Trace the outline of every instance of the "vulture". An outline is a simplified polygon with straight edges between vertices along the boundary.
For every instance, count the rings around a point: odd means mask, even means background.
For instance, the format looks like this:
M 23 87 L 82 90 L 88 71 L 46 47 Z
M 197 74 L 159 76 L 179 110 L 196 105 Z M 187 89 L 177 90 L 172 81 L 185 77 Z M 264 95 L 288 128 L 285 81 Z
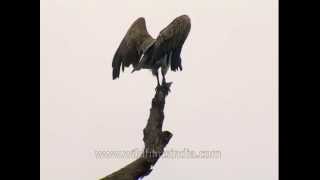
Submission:
M 157 79 L 157 85 L 160 86 L 158 71 L 161 67 L 162 83 L 166 83 L 165 75 L 170 67 L 172 71 L 182 70 L 180 53 L 181 54 L 182 47 L 190 31 L 191 25 L 190 19 L 188 15 L 181 15 L 173 20 L 171 23 L 160 32 L 155 40 L 147 31 L 145 19 L 141 17 L 134 21 L 126 33 L 114 55 L 112 63 L 113 72 L 112 73 L 113 80 L 119 78 L 120 70 L 124 71 L 125 67 L 133 66 L 132 72 L 148 68 Z

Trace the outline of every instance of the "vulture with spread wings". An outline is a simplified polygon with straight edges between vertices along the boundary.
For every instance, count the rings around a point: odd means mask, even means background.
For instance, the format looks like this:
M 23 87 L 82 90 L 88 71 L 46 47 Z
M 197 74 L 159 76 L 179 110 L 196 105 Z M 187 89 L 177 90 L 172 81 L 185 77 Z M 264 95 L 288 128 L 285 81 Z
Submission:
M 129 29 L 120 44 L 113 58 L 112 64 L 113 72 L 113 79 L 119 78 L 120 68 L 123 72 L 125 67 L 133 66 L 132 72 L 143 69 L 150 69 L 157 78 L 157 82 L 159 86 L 158 68 L 161 68 L 162 79 L 162 83 L 166 83 L 165 76 L 170 66 L 171 71 L 182 70 L 181 59 L 180 54 L 184 43 L 190 31 L 191 25 L 190 18 L 186 15 L 182 15 L 173 20 L 166 28 L 161 31 L 156 39 L 155 39 L 147 32 L 145 19 L 141 17 L 134 22 Z

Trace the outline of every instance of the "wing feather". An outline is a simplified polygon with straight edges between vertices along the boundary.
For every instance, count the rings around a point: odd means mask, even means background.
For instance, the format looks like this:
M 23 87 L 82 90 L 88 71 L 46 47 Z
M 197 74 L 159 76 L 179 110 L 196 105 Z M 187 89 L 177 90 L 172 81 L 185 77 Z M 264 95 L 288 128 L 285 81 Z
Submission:
M 112 74 L 113 79 L 115 79 L 119 77 L 120 71 L 120 67 L 124 72 L 125 67 L 130 67 L 128 66 L 133 65 L 134 68 L 137 65 L 141 56 L 150 43 L 152 43 L 154 40 L 150 35 L 147 30 L 146 27 L 145 19 L 141 17 L 134 21 L 134 22 L 130 27 L 125 36 L 122 40 L 113 58 L 112 64 L 113 72 L 113 76 Z
M 161 31 L 157 38 L 154 46 L 155 50 L 153 55 L 152 62 L 154 62 L 160 59 L 167 54 L 171 53 L 172 52 L 171 66 L 171 70 L 175 71 L 178 69 L 182 70 L 181 59 L 180 55 L 182 48 L 183 45 L 190 31 L 191 27 L 191 23 L 190 18 L 186 15 L 182 15 L 173 20 L 166 28 Z

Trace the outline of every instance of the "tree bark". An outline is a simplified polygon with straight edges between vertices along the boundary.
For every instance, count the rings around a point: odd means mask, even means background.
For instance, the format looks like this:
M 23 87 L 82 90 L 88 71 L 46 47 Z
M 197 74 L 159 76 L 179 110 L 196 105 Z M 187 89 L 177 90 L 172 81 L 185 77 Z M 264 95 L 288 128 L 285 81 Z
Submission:
M 143 136 L 144 146 L 144 150 L 140 157 L 136 160 L 127 165 L 119 170 L 101 179 L 102 180 L 136 180 L 148 175 L 152 170 L 152 168 L 164 152 L 165 147 L 171 139 L 172 135 L 169 131 L 162 131 L 162 127 L 164 118 L 164 112 L 163 112 L 165 105 L 165 99 L 168 94 L 170 90 L 171 83 L 167 83 L 161 85 L 156 88 L 156 92 L 154 97 L 152 100 L 152 104 L 147 124 L 143 131 L 144 137 Z

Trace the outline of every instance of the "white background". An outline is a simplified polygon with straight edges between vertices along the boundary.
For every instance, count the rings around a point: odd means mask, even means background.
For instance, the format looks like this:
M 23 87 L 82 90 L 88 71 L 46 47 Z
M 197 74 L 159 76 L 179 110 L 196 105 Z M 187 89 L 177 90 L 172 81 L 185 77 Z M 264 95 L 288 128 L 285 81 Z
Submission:
M 152 36 L 156 37 L 160 31 L 176 17 L 182 14 L 189 14 L 192 24 L 191 31 L 182 51 L 183 72 L 168 72 L 167 81 L 173 81 L 172 91 L 167 98 L 165 113 L 164 129 L 169 130 L 174 134 L 166 149 L 218 150 L 222 153 L 221 160 L 204 159 L 188 160 L 178 160 L 160 159 L 146 180 L 181 179 L 258 180 L 274 180 L 278 178 L 278 33 L 278 5 L 276 0 L 201 0 L 196 1 L 176 0 L 166 0 L 156 1 L 152 0 L 118 1 L 96 0 L 41 0 L 41 180 L 78 180 L 97 179 L 105 176 L 131 162 L 134 159 L 95 159 L 94 150 L 130 150 L 143 147 L 143 135 L 142 131 L 145 126 L 154 92 L 156 81 L 149 71 L 141 71 L 131 74 L 129 69 L 120 75 L 120 79 L 113 81 L 111 64 L 114 53 L 131 23 L 140 16 L 145 17 L 148 30 Z

